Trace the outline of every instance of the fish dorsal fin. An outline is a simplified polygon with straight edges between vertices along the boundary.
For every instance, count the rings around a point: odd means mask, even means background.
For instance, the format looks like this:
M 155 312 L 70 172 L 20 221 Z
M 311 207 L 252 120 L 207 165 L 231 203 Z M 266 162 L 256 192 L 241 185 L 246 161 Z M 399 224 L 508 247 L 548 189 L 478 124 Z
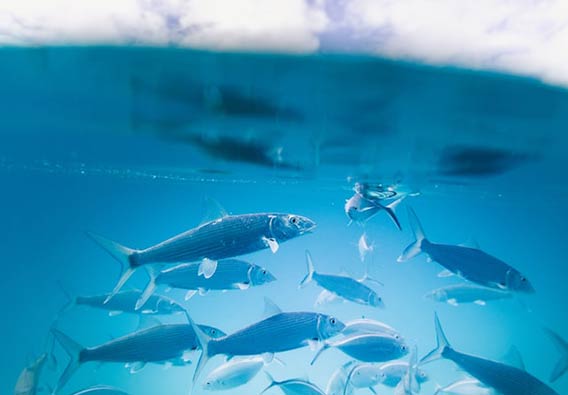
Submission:
M 524 362 L 522 357 L 519 351 L 515 345 L 512 345 L 509 349 L 505 354 L 503 358 L 506 364 L 507 364 L 522 370 L 526 370 Z
M 274 303 L 270 298 L 266 297 L 264 299 L 264 310 L 263 317 L 266 318 L 282 313 L 282 311 L 279 306 Z
M 459 244 L 460 247 L 464 247 L 474 249 L 480 249 L 479 243 L 477 241 L 473 236 L 471 236 L 464 242 Z
M 219 202 L 213 198 L 206 196 L 204 199 L 203 205 L 204 209 L 204 213 L 200 224 L 203 224 L 214 221 L 221 218 L 228 216 L 227 212 Z
M 451 277 L 455 275 L 454 273 L 446 269 L 445 269 L 438 273 L 437 277 L 440 278 L 444 278 Z
M 137 328 L 137 330 L 141 330 L 150 328 L 161 325 L 161 323 L 157 318 L 145 314 L 141 314 L 140 316 L 139 314 L 139 320 Z

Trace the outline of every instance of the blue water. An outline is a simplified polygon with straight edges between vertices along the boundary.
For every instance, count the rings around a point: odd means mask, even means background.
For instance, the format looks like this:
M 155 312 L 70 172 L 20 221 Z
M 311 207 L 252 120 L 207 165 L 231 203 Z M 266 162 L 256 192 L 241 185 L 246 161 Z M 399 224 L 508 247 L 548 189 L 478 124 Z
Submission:
M 568 339 L 566 270 L 567 167 L 568 91 L 537 82 L 503 75 L 422 66 L 368 58 L 328 56 L 304 57 L 206 53 L 169 49 L 97 48 L 0 49 L 0 202 L 2 267 L 0 305 L 2 313 L 0 393 L 11 392 L 22 369 L 47 349 L 49 330 L 66 299 L 58 283 L 77 296 L 110 292 L 119 275 L 118 263 L 84 234 L 91 230 L 131 247 L 144 248 L 201 223 L 204 197 L 216 198 L 230 213 L 287 212 L 308 216 L 318 223 L 315 233 L 284 243 L 275 255 L 268 249 L 243 258 L 268 268 L 278 279 L 275 283 L 242 291 L 214 292 L 183 301 L 184 291 L 171 291 L 196 321 L 216 326 L 229 333 L 261 319 L 265 295 L 286 311 L 311 310 L 321 289 L 314 283 L 299 291 L 297 286 L 306 273 L 304 250 L 310 249 L 318 271 L 362 276 L 365 270 L 356 246 L 363 231 L 376 246 L 367 258 L 370 274 L 385 284 L 374 287 L 386 304 L 384 311 L 347 302 L 317 308 L 344 321 L 364 316 L 377 319 L 397 328 L 422 356 L 435 346 L 433 316 L 437 310 L 452 346 L 461 351 L 500 361 L 511 345 L 518 346 L 529 372 L 546 382 L 561 353 L 541 329 L 546 326 Z M 529 278 L 537 292 L 508 300 L 456 307 L 425 300 L 424 293 L 460 279 L 436 277 L 441 267 L 422 256 L 400 265 L 395 260 L 412 240 L 404 205 L 414 207 L 431 241 L 459 244 L 473 237 L 482 249 L 514 266 Z M 82 366 L 60 393 L 65 395 L 90 385 L 110 384 L 138 395 L 204 393 L 199 386 L 191 390 L 194 365 L 167 368 L 150 364 L 134 375 L 120 364 L 88 364 Z M 357 179 L 392 184 L 420 194 L 407 197 L 398 210 L 404 231 L 398 231 L 383 212 L 368 221 L 364 227 L 349 223 L 342 207 Z M 87 347 L 137 330 L 137 317 L 126 314 L 111 318 L 103 311 L 77 306 L 59 319 L 56 327 Z M 323 389 L 334 370 L 349 359 L 337 350 L 328 351 L 313 367 L 308 364 L 315 352 L 307 348 L 281 354 L 285 367 L 274 364 L 266 368 L 278 379 L 307 377 Z M 432 394 L 436 383 L 445 384 L 463 376 L 451 362 L 441 361 L 424 366 L 431 378 L 420 393 Z M 67 361 L 64 352 L 56 346 L 57 368 L 45 367 L 40 382 L 53 386 Z M 259 393 L 268 383 L 262 373 L 247 385 L 227 392 L 234 395 Z M 551 385 L 559 394 L 568 393 L 568 375 Z M 148 278 L 138 272 L 128 286 L 142 288 Z M 162 322 L 183 322 L 183 316 L 163 317 Z M 207 365 L 207 371 L 221 363 L 220 356 Z M 377 386 L 380 395 L 393 390 Z

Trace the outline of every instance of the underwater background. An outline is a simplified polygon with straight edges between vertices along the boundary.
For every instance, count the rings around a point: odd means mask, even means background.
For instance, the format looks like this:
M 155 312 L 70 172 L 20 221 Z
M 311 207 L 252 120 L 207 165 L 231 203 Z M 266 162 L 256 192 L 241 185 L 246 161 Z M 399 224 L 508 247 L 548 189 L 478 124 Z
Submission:
M 184 292 L 174 290 L 168 293 L 186 307 L 194 320 L 231 332 L 262 319 L 264 297 L 269 297 L 285 311 L 319 310 L 345 321 L 365 316 L 393 325 L 422 356 L 435 346 L 433 315 L 436 310 L 455 349 L 499 361 L 513 344 L 518 348 L 530 373 L 546 382 L 561 354 L 542 329 L 548 327 L 566 338 L 568 334 L 566 315 L 568 296 L 566 258 L 568 111 L 568 91 L 529 79 L 449 68 L 435 68 L 374 58 L 324 55 L 296 56 L 195 52 L 180 49 L 65 47 L 57 48 L 4 48 L 0 50 L 0 202 L 2 267 L 0 305 L 3 314 L 0 393 L 11 392 L 22 370 L 49 347 L 49 331 L 66 300 L 62 287 L 75 296 L 109 293 L 119 276 L 119 264 L 84 234 L 91 230 L 131 247 L 144 248 L 198 225 L 204 214 L 204 198 L 214 198 L 230 213 L 281 212 L 305 215 L 318 223 L 313 233 L 285 243 L 274 255 L 268 249 L 243 257 L 270 270 L 278 281 L 241 291 L 212 292 L 183 301 Z M 515 267 L 528 277 L 537 292 L 500 301 L 452 306 L 424 298 L 425 293 L 460 280 L 436 276 L 443 268 L 421 256 L 401 264 L 395 260 L 413 239 L 404 206 L 413 207 L 431 241 L 458 244 L 473 238 L 482 249 Z M 150 364 L 135 374 L 116 363 L 84 364 L 59 393 L 66 394 L 94 384 L 110 384 L 136 395 L 206 393 L 198 385 L 192 390 L 193 365 L 168 368 Z M 347 302 L 313 307 L 321 288 L 314 284 L 297 289 L 306 272 L 305 250 L 309 248 L 317 271 L 362 277 L 366 266 L 360 259 L 356 243 L 364 232 L 375 247 L 366 258 L 370 274 L 385 286 L 372 286 L 384 300 L 384 310 Z M 58 318 L 56 327 L 85 346 L 93 346 L 136 330 L 139 321 L 135 315 L 110 316 L 103 310 L 75 307 Z M 402 232 L 381 212 L 363 225 L 350 224 L 343 208 L 357 180 L 396 186 L 410 193 L 397 209 Z M 323 389 L 335 369 L 350 359 L 335 349 L 326 352 L 312 367 L 309 363 L 316 352 L 307 347 L 279 355 L 285 364 L 265 367 L 277 379 L 305 377 Z M 420 393 L 432 394 L 436 384 L 444 385 L 463 376 L 451 362 L 441 361 L 423 366 L 430 378 Z M 45 368 L 40 381 L 54 386 L 68 357 L 56 346 L 57 369 Z M 262 374 L 245 386 L 225 392 L 237 395 L 260 393 L 269 383 Z M 138 272 L 126 287 L 144 288 L 148 277 Z M 567 375 L 551 385 L 559 394 L 568 393 Z M 160 316 L 162 322 L 184 322 L 184 315 Z M 222 362 L 219 356 L 206 367 L 207 372 Z M 378 385 L 378 394 L 392 393 L 392 389 Z

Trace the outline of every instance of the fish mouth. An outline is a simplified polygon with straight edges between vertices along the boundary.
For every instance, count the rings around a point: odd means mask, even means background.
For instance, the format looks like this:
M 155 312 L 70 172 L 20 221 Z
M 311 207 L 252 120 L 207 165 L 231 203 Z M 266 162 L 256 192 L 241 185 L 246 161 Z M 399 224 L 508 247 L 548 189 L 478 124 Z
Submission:
M 317 226 L 317 224 L 313 220 L 306 218 L 304 218 L 303 231 L 305 233 L 311 233 Z

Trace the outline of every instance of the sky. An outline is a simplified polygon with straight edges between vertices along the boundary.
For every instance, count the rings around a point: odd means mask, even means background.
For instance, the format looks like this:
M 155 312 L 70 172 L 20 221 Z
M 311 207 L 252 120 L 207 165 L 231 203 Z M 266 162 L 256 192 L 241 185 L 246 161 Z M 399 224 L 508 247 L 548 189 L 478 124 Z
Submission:
M 91 44 L 178 46 L 193 48 L 229 51 L 259 51 L 293 53 L 349 52 L 360 53 L 437 65 L 457 66 L 531 76 L 552 84 L 568 86 L 568 0 L 481 0 L 471 1 L 449 0 L 82 0 L 0 0 L 0 45 L 30 45 Z

